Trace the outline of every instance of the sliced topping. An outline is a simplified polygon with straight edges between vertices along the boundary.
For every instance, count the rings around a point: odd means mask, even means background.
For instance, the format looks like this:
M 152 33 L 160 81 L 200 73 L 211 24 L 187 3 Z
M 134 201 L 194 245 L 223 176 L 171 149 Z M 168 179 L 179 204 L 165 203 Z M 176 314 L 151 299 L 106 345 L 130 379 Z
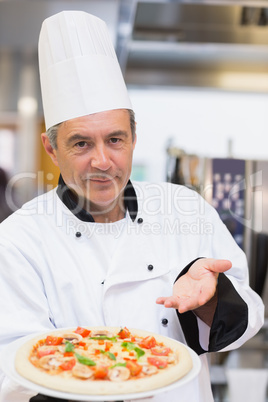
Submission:
M 117 342 L 117 338 L 116 336 L 112 337 L 110 337 L 103 335 L 99 335 L 101 336 L 92 336 L 88 339 L 98 340 L 99 345 L 100 344 L 104 344 L 104 340 L 108 340 L 110 341 Z
M 85 342 L 78 342 L 80 343 L 76 344 L 76 346 L 81 348 L 85 350 L 88 350 L 89 346 L 89 344 Z
M 130 375 L 130 371 L 127 367 L 117 365 L 115 366 L 109 370 L 108 376 L 111 381 L 118 382 L 125 381 L 129 379 Z
M 157 367 L 153 365 L 146 365 L 148 364 L 144 365 L 143 364 L 142 371 L 145 375 L 152 375 L 157 373 L 158 371 Z
M 79 343 L 83 339 L 81 335 L 79 334 L 73 333 L 75 332 L 69 332 L 71 333 L 66 333 L 62 335 L 63 339 L 63 341 L 64 343 L 69 342 L 73 344 L 75 344 Z
M 108 367 L 100 365 L 99 365 L 95 368 L 94 369 L 94 377 L 97 379 L 103 379 L 107 376 L 108 372 Z
M 156 346 L 157 343 L 155 338 L 153 336 L 150 336 L 143 338 L 139 344 L 139 346 L 146 349 L 150 349 Z
M 109 351 L 110 349 L 113 345 L 114 344 L 110 341 L 106 341 L 105 344 L 105 351 Z
M 79 363 L 89 366 L 96 366 L 96 363 L 94 361 L 87 357 L 77 353 L 75 353 L 75 356 L 79 362 Z
M 174 354 L 171 354 L 166 357 L 168 358 L 166 358 L 168 363 L 171 364 L 175 363 L 176 362 L 176 358 Z
M 125 327 L 121 329 L 117 335 L 118 335 L 120 339 L 125 339 L 130 337 L 131 335 L 130 331 Z
M 145 352 L 134 344 L 135 343 L 129 342 L 122 342 L 121 345 L 123 348 L 130 352 L 135 351 L 137 356 L 137 358 L 139 358 L 145 354 Z
M 75 365 L 76 365 L 76 362 L 75 358 L 70 358 L 72 359 L 65 359 L 67 360 L 63 362 L 59 367 L 60 368 L 65 371 L 72 370 Z
M 64 357 L 69 357 L 74 356 L 74 352 L 65 352 L 63 353 Z
M 64 359 L 63 357 L 59 357 L 52 355 L 47 355 L 49 356 L 44 356 L 40 358 L 39 362 L 39 366 L 44 369 L 47 370 L 49 370 L 58 369 L 61 364 L 64 363 Z
M 166 359 L 157 357 L 147 357 L 147 359 L 148 363 L 155 366 L 160 369 L 163 369 L 167 367 L 168 363 Z
M 91 338 L 93 338 L 97 337 L 101 339 L 113 338 L 114 336 L 115 335 L 111 332 L 106 330 L 94 330 L 96 331 L 91 331 Z
M 168 364 L 172 364 L 176 363 L 176 359 L 177 360 L 175 355 L 172 353 L 167 356 L 162 355 L 161 358 L 161 359 L 166 361 Z
M 133 361 L 130 361 L 130 360 L 126 362 L 126 368 L 128 368 L 132 376 L 137 376 L 142 370 L 142 366 L 139 364 Z
M 167 347 L 160 346 L 156 346 L 156 347 L 151 348 L 151 352 L 153 355 L 160 356 L 168 356 L 171 351 L 171 349 Z
M 74 332 L 80 335 L 84 338 L 90 335 L 91 331 L 85 328 L 81 327 L 78 326 L 76 330 Z
M 70 352 L 74 352 L 75 347 L 74 344 L 69 341 L 66 341 L 65 343 L 65 347 L 64 352 L 66 353 Z
M 79 363 L 76 363 L 72 370 L 72 374 L 76 377 L 86 379 L 92 378 L 94 376 L 94 372 L 87 366 L 83 364 Z
M 63 340 L 63 337 L 49 336 L 48 335 L 45 341 L 46 345 L 52 345 L 54 346 L 62 344 Z
M 52 355 L 55 354 L 56 350 L 57 349 L 45 348 L 39 348 L 37 351 L 37 357 L 40 358 L 44 356 Z
M 103 350 L 99 350 L 99 352 L 107 356 L 110 360 L 114 360 L 115 362 L 116 358 L 115 355 L 112 353 L 108 351 Z

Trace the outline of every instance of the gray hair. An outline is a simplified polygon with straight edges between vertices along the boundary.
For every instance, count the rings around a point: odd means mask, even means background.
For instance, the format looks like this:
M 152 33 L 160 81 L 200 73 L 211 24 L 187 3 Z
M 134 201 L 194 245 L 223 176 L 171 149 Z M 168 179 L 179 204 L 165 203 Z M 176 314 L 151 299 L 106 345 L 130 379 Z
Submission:
M 57 149 L 57 139 L 58 129 L 62 123 L 59 123 L 49 128 L 46 132 L 46 134 L 53 149 Z M 133 143 L 135 139 L 136 129 L 135 114 L 133 110 L 129 109 L 127 109 L 129 113 L 130 119 L 130 124 L 132 136 Z

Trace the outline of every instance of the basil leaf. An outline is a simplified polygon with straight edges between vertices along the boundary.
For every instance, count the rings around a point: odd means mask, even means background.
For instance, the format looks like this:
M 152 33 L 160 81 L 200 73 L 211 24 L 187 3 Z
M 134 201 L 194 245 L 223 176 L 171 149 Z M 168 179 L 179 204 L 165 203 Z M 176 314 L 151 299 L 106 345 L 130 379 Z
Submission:
M 137 355 L 138 359 L 145 354 L 145 353 L 146 352 L 141 349 L 137 347 L 134 348 L 136 349 L 134 349 Z
M 129 351 L 131 351 L 135 349 L 136 347 L 136 345 L 134 343 L 130 342 L 123 342 L 122 341 L 121 346 L 125 348 Z
M 97 340 L 109 340 L 115 342 L 117 342 L 117 337 L 110 337 L 99 335 L 101 336 L 91 337 L 90 338 L 90 339 Z
M 120 367 L 126 367 L 126 362 L 124 363 L 117 363 L 112 366 L 109 367 L 109 369 L 111 369 L 119 366 Z
M 65 345 L 65 349 L 64 352 L 73 352 L 75 348 L 74 344 L 70 343 L 72 342 L 66 341 Z
M 97 364 L 94 361 L 84 356 L 77 353 L 75 353 L 76 358 L 78 359 L 79 363 L 89 366 L 94 366 Z
M 108 351 L 106 353 L 107 355 L 110 359 L 115 361 L 116 359 L 115 355 L 112 353 Z
M 121 343 L 121 346 L 125 348 L 129 351 L 135 351 L 137 355 L 137 357 L 138 359 L 145 354 L 145 352 L 134 344 L 135 343 L 129 342 L 125 342 Z
M 106 355 L 112 360 L 116 360 L 116 358 L 114 354 L 108 351 L 100 350 L 101 353 Z

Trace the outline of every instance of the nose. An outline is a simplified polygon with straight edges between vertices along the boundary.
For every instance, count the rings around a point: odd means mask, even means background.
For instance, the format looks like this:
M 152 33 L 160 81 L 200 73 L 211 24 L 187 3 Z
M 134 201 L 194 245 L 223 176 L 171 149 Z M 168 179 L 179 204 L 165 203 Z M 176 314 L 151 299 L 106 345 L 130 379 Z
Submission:
M 106 149 L 105 145 L 98 145 L 100 146 L 96 146 L 94 150 L 94 154 L 92 155 L 91 164 L 92 167 L 103 171 L 107 171 L 111 166 L 111 161 L 109 155 L 109 151 Z

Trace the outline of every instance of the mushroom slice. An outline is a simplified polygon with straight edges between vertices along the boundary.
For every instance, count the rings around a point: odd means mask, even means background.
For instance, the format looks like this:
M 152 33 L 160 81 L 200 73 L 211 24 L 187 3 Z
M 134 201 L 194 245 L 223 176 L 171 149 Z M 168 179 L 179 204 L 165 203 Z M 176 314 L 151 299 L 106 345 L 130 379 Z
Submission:
M 67 341 L 71 343 L 76 344 L 78 343 L 83 339 L 81 335 L 79 334 L 75 334 L 77 333 L 69 332 L 71 333 L 66 333 L 62 334 L 63 340 L 63 342 L 66 342 Z
M 38 351 L 44 351 L 48 350 L 51 351 L 55 350 L 55 353 L 58 349 L 59 351 L 59 346 L 49 345 L 43 345 L 38 347 Z
M 174 354 L 170 354 L 172 355 L 165 356 L 166 361 L 167 359 L 168 364 L 172 364 L 176 362 L 176 356 Z M 160 357 L 163 358 L 163 356 Z
M 91 331 L 90 337 L 98 337 L 105 336 L 110 338 L 114 337 L 114 334 L 113 333 L 106 330 L 96 330 L 94 331 L 95 330 Z
M 130 375 L 130 370 L 127 368 L 123 366 L 118 366 L 109 370 L 108 376 L 111 381 L 118 382 L 125 381 L 129 379 Z
M 87 366 L 83 364 L 77 363 L 76 364 L 72 370 L 72 374 L 76 377 L 86 379 L 88 379 L 94 376 L 94 374 L 92 370 Z
M 46 370 L 49 370 L 58 369 L 58 368 L 64 361 L 65 360 L 61 357 L 59 357 L 52 355 L 46 355 L 48 356 L 43 356 L 39 361 L 39 366 Z
M 152 365 L 146 365 L 148 364 L 144 365 L 143 364 L 142 373 L 144 373 L 146 375 L 152 375 L 157 373 L 158 371 L 157 367 Z

